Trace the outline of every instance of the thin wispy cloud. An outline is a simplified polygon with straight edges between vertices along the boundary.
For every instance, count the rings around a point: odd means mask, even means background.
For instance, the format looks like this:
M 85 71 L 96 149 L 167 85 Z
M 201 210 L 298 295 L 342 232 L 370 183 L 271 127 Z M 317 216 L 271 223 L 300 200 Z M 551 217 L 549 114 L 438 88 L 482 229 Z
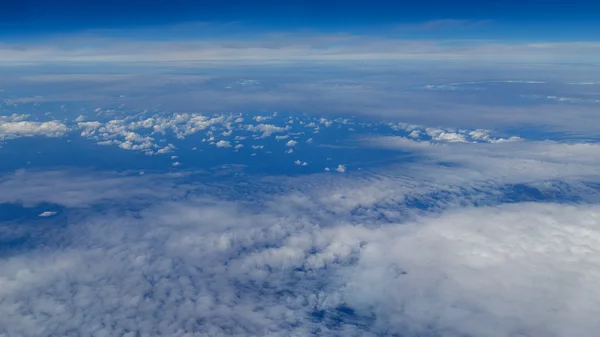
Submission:
M 554 42 L 542 42 L 535 41 L 522 42 L 482 39 L 459 40 L 455 39 L 407 38 L 398 39 L 382 32 L 376 34 L 300 32 L 263 33 L 257 32 L 251 35 L 238 36 L 232 34 L 202 39 L 191 34 L 181 37 L 174 33 L 180 28 L 165 27 L 160 38 L 152 38 L 150 31 L 140 37 L 115 37 L 123 34 L 117 32 L 101 35 L 97 31 L 81 36 L 71 34 L 47 41 L 43 39 L 33 42 L 14 42 L 0 46 L 0 55 L 4 62 L 53 62 L 57 61 L 124 62 L 164 62 L 245 60 L 250 61 L 281 60 L 339 60 L 392 59 L 404 60 L 441 59 L 454 60 L 469 59 L 508 61 L 566 62 L 575 60 L 593 62 L 600 48 L 600 44 L 594 41 Z M 477 29 L 486 25 L 489 21 L 470 21 L 449 19 L 399 26 L 399 31 L 436 31 L 452 29 Z M 85 36 L 86 43 L 82 42 Z

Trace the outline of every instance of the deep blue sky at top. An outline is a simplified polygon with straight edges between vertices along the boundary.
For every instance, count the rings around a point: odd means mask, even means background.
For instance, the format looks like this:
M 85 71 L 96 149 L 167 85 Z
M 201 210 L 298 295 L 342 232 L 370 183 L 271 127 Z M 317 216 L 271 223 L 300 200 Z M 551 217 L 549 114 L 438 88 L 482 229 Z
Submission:
M 234 0 L 63 0 L 2 0 L 0 11 L 0 39 L 38 37 L 50 34 L 75 32 L 96 29 L 117 29 L 140 28 L 194 22 L 226 23 L 235 22 L 243 26 L 246 32 L 285 31 L 306 29 L 319 31 L 360 33 L 361 31 L 400 24 L 413 24 L 435 20 L 449 19 L 462 20 L 489 20 L 495 24 L 491 27 L 471 30 L 472 37 L 485 38 L 517 38 L 525 32 L 536 40 L 597 40 L 600 32 L 600 1 L 588 0 L 545 0 L 478 0 L 474 1 L 422 0 L 418 1 L 348 0 L 258 0 L 252 1 Z

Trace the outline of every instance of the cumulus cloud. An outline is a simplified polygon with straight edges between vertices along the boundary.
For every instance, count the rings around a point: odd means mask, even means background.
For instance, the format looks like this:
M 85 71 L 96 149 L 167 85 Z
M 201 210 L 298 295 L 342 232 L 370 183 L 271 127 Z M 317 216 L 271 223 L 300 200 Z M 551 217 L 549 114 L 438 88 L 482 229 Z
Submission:
M 11 118 L 13 120 L 7 121 L 0 119 L 0 139 L 8 139 L 22 137 L 42 136 L 51 137 L 63 137 L 69 130 L 66 125 L 61 122 L 57 121 L 38 122 L 21 120 L 16 121 Z
M 337 172 L 342 173 L 346 172 L 346 166 L 341 164 L 336 168 L 336 170 Z
M 256 132 L 262 132 L 262 138 L 267 137 L 273 134 L 274 133 L 281 133 L 287 131 L 289 128 L 289 126 L 283 127 L 279 127 L 275 125 L 269 124 L 260 124 L 256 125 L 248 125 L 247 128 L 249 131 Z
M 215 143 L 216 147 L 220 148 L 224 148 L 231 147 L 231 143 L 229 141 L 221 140 Z
M 291 140 L 289 140 L 286 144 L 286 146 L 291 147 L 295 147 L 293 146 L 297 145 L 297 141 Z

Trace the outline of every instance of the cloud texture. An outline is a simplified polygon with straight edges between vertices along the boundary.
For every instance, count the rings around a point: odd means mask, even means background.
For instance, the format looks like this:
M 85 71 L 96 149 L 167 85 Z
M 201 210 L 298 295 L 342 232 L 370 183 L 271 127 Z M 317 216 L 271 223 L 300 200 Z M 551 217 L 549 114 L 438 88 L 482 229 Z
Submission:
M 435 144 L 399 138 L 368 140 L 369 146 L 384 146 L 420 152 L 424 159 L 411 165 L 374 172 L 302 176 L 295 178 L 266 177 L 242 184 L 188 183 L 184 174 L 131 176 L 107 173 L 103 178 L 86 172 L 22 172 L 2 178 L 3 201 L 32 206 L 43 202 L 65 208 L 64 214 L 39 221 L 64 221 L 60 230 L 6 250 L 0 262 L 0 336 L 94 335 L 99 336 L 291 336 L 327 335 L 362 336 L 596 336 L 600 311 L 600 294 L 596 287 L 600 274 L 600 209 L 596 182 L 598 165 L 595 145 L 570 145 L 553 143 Z M 516 187 L 530 192 L 531 202 L 506 202 Z M 564 193 L 560 203 L 548 202 L 555 193 Z M 6 223 L 0 229 L 5 233 L 15 223 Z

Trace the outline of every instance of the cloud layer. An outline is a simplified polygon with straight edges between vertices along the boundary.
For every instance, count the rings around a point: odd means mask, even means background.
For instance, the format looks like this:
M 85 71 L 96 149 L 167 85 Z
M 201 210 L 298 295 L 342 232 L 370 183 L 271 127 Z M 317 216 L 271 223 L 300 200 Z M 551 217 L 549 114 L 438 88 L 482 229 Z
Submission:
M 319 60 L 363 60 L 384 59 L 407 60 L 463 60 L 468 59 L 502 61 L 579 62 L 594 62 L 600 47 L 600 43 L 593 41 L 551 42 L 520 42 L 477 39 L 457 40 L 406 37 L 398 38 L 399 33 L 426 31 L 445 26 L 465 26 L 460 20 L 441 20 L 411 27 L 398 27 L 373 33 L 328 33 L 293 31 L 287 32 L 224 35 L 209 39 L 192 37 L 188 34 L 179 34 L 176 27 L 164 27 L 160 32 L 161 38 L 155 38 L 156 31 L 139 32 L 134 36 L 123 30 L 105 31 L 92 31 L 51 38 L 31 43 L 15 43 L 0 46 L 0 55 L 5 62 L 55 62 L 59 61 L 78 62 L 151 62 L 230 61 Z M 482 23 L 472 23 L 471 30 L 476 27 Z M 209 28 L 201 27 L 203 31 Z
M 61 230 L 13 247 L 0 259 L 0 335 L 46 336 L 67 334 L 181 336 L 343 335 L 352 336 L 386 335 L 425 336 L 596 336 L 600 299 L 596 284 L 600 274 L 600 215 L 599 200 L 597 148 L 592 144 L 528 143 L 434 143 L 398 138 L 367 139 L 367 145 L 414 151 L 424 159 L 382 171 L 339 175 L 321 174 L 291 178 L 266 177 L 235 184 L 193 182 L 181 174 L 132 176 L 105 173 L 103 178 L 91 172 L 22 172 L 2 178 L 3 201 L 30 206 L 43 203 L 65 207 L 62 214 L 39 221 L 65 221 Z M 517 185 L 528 195 L 536 202 L 518 202 L 512 194 Z M 564 193 L 554 204 L 548 202 L 557 193 Z M 2 224 L 2 230 L 15 224 Z

